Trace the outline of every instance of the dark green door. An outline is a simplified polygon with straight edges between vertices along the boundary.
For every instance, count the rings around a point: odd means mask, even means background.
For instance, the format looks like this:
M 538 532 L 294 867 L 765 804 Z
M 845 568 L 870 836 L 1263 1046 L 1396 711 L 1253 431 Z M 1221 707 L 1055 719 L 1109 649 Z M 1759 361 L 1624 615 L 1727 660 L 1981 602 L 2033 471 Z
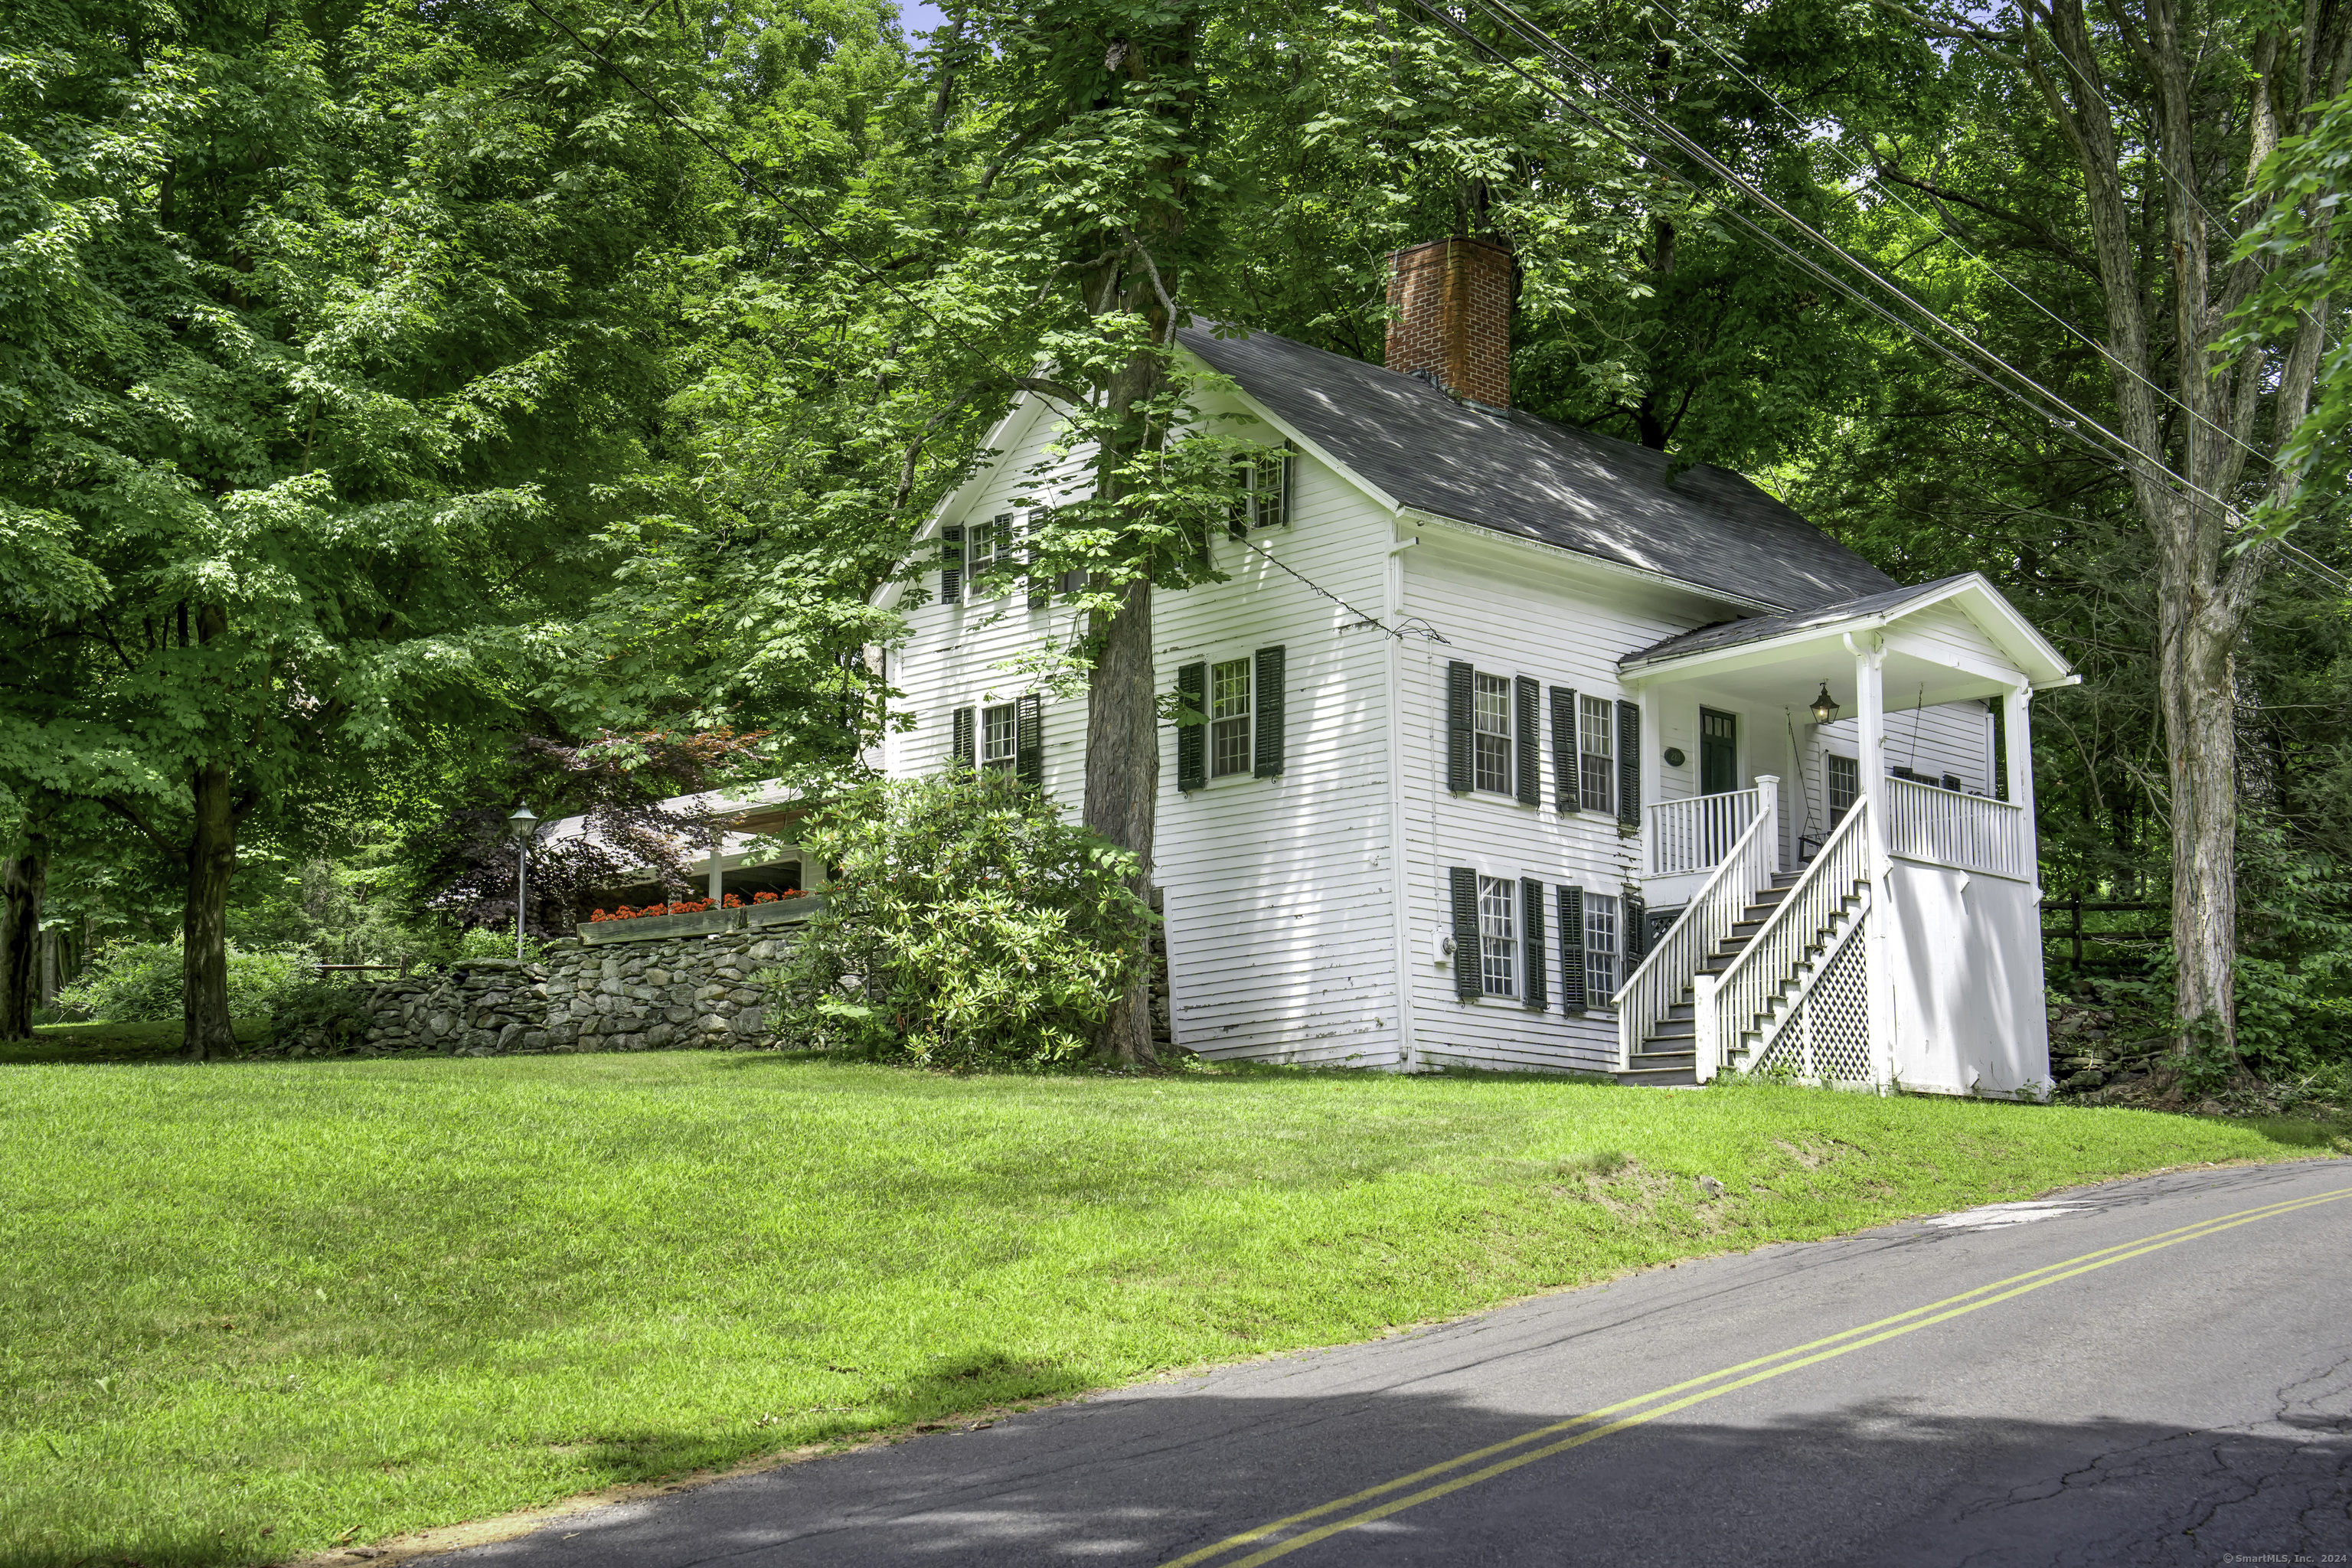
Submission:
M 1703 708 L 1700 711 L 1700 784 L 1703 795 L 1732 792 L 1740 787 L 1738 776 L 1737 719 L 1733 714 Z

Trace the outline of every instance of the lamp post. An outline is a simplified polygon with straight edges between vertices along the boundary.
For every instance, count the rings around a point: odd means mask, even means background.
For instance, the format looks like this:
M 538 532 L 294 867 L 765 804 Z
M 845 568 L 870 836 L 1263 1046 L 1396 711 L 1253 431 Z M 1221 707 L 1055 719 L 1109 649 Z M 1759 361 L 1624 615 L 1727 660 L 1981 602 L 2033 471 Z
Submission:
M 525 804 L 520 804 L 507 819 L 508 833 L 518 842 L 517 917 L 516 922 L 517 961 L 521 962 L 524 956 L 528 855 L 530 845 L 539 820 Z

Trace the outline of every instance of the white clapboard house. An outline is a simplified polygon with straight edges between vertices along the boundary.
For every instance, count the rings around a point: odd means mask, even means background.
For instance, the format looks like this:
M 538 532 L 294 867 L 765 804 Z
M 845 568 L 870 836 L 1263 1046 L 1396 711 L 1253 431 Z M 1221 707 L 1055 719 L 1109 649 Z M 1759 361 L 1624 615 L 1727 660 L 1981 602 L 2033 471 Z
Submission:
M 2000 1094 L 2032 1091 L 2048 1075 L 2028 724 L 2032 693 L 2076 679 L 2054 648 L 1980 575 L 1900 585 L 1741 477 L 1531 416 L 1508 405 L 1509 257 L 1478 241 L 1445 240 L 1398 254 L 1385 369 L 1269 335 L 1185 331 L 1181 346 L 1230 380 L 1262 450 L 1235 529 L 1212 543 L 1227 584 L 1158 595 L 1152 607 L 1159 682 L 1188 695 L 1208 722 L 1163 730 L 1155 881 L 1164 891 L 1174 1039 L 1202 1056 L 1385 1068 L 1579 1070 L 1665 1085 L 1772 1068 L 1831 1083 Z M 959 764 L 1018 771 L 1075 813 L 1083 795 L 1084 702 L 1025 691 L 1006 661 L 1072 632 L 1070 610 L 1023 587 L 975 594 L 974 573 L 1021 538 L 1029 472 L 1063 427 L 1051 402 L 1024 395 L 989 439 L 1002 457 L 944 500 L 926 527 L 939 569 L 887 671 L 917 719 L 878 758 L 898 777 Z

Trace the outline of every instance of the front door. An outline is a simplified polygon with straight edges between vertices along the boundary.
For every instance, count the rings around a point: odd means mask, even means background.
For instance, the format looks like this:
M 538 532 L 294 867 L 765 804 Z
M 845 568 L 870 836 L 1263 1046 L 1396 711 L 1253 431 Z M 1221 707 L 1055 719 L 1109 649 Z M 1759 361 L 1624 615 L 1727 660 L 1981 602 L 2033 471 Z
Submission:
M 1738 777 L 1737 716 L 1704 708 L 1700 709 L 1700 783 L 1702 795 L 1715 795 L 1731 792 L 1740 787 Z

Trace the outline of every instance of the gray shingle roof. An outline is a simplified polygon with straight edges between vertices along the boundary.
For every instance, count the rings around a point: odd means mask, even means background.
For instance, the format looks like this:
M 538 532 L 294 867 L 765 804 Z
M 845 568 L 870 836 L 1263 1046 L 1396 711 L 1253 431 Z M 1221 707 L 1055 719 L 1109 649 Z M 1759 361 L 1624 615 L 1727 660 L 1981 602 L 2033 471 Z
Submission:
M 1721 622 L 1672 637 L 1621 658 L 1620 666 L 1755 642 L 1849 618 L 1884 614 L 1964 580 L 1965 574 L 1921 584 L 1858 596 L 1806 610 Z
M 1406 507 L 1672 577 L 1787 610 L 1802 610 L 1892 588 L 1895 582 L 1735 472 L 1701 464 L 1670 479 L 1667 455 L 1515 411 L 1490 411 L 1459 404 L 1422 380 L 1263 332 L 1220 339 L 1198 326 L 1179 332 L 1180 341 L 1334 458 Z

